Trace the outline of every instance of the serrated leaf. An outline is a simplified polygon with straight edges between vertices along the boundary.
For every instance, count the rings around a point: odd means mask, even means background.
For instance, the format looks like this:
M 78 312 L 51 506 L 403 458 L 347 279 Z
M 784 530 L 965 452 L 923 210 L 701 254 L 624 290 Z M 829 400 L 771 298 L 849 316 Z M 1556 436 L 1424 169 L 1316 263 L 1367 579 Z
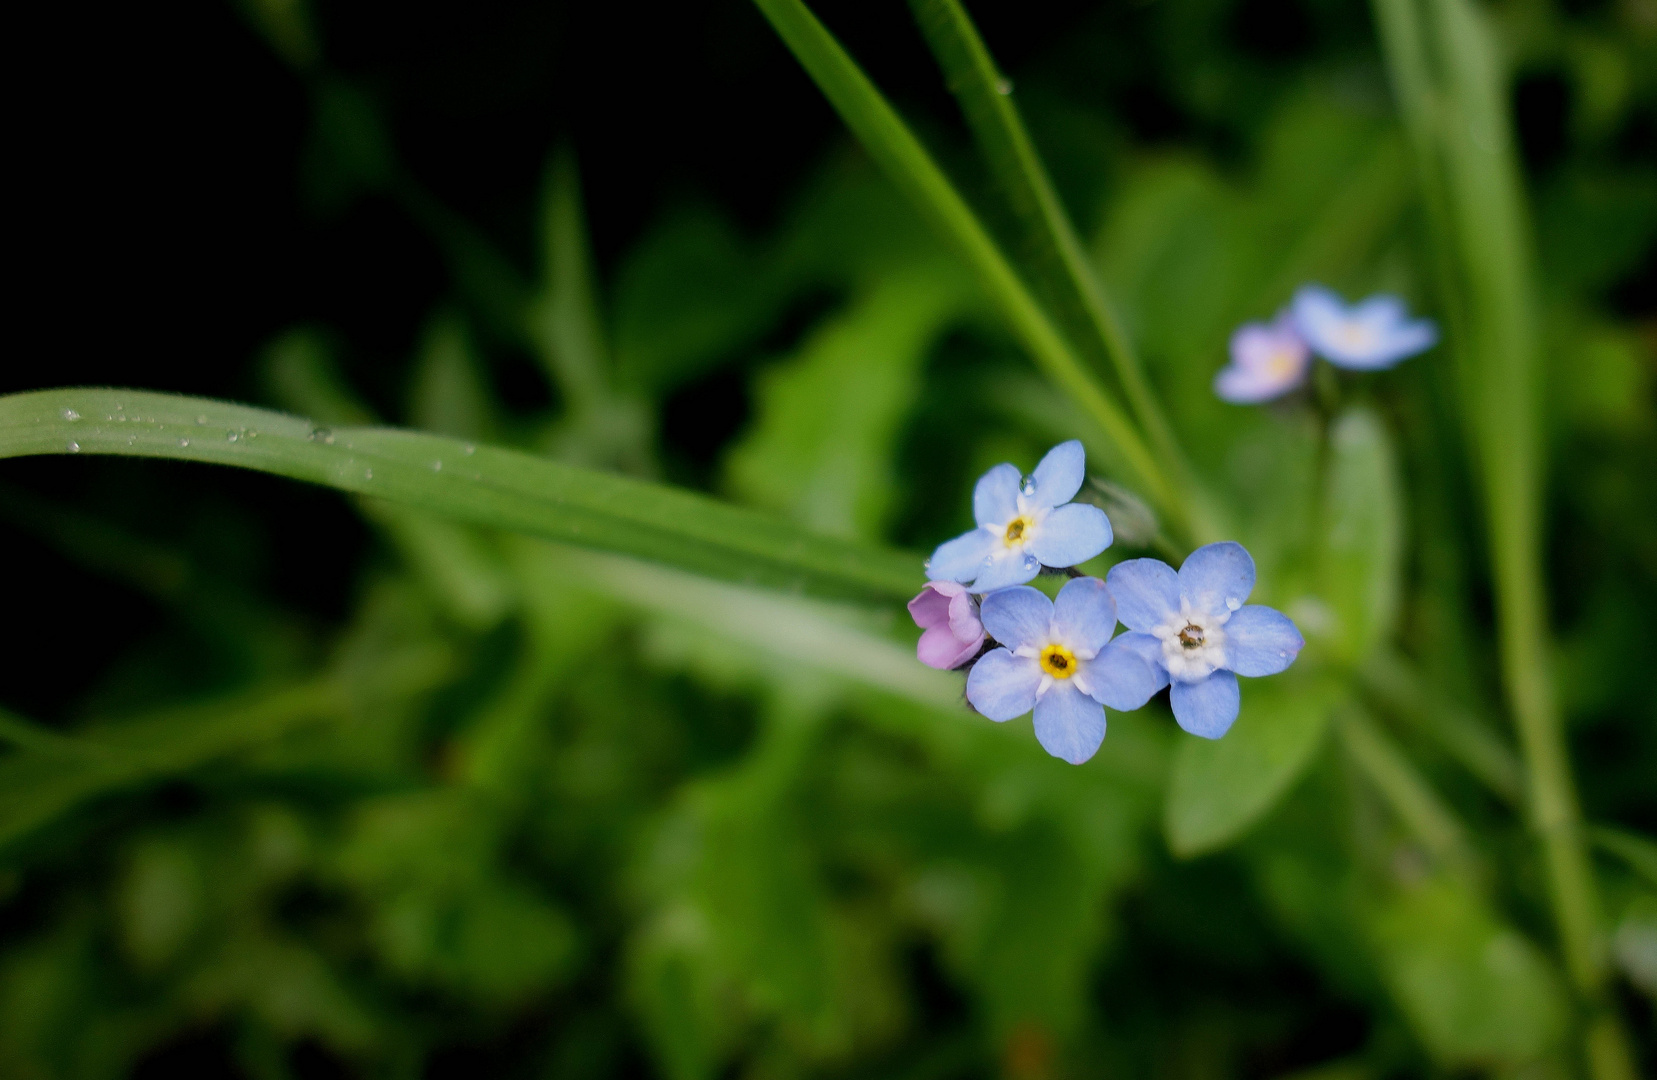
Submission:
M 1183 858 L 1220 848 L 1243 834 L 1275 805 L 1310 763 L 1323 738 L 1332 711 L 1345 692 L 1345 685 L 1331 673 L 1307 667 L 1264 679 L 1244 679 L 1241 712 L 1232 730 L 1220 740 L 1184 738 L 1177 752 L 1164 811 L 1164 830 L 1171 849 Z

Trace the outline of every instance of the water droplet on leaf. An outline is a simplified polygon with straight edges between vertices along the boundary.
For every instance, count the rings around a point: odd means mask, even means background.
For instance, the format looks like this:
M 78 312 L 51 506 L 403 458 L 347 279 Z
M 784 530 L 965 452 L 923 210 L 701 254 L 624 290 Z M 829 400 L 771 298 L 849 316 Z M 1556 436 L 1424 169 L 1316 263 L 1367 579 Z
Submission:
M 442 468 L 442 464 L 441 460 L 435 460 L 431 467 L 434 472 L 440 472 Z
M 190 439 L 181 437 L 178 441 L 179 447 L 188 447 L 190 444 Z
M 469 456 L 474 454 L 476 450 L 475 445 L 468 443 L 463 445 L 463 453 Z
M 208 422 L 208 417 L 204 414 L 199 414 L 196 418 L 196 423 L 199 425 L 206 425 Z
M 237 441 L 239 437 L 237 432 L 233 431 L 229 431 L 226 436 L 228 442 L 233 443 Z
M 365 480 L 373 480 L 373 470 L 370 468 L 365 470 Z
M 330 446 L 334 443 L 334 436 L 330 429 L 324 428 L 317 428 L 312 430 L 309 437 L 312 441 L 318 441 Z
M 72 440 L 67 442 L 66 447 L 66 451 L 70 453 L 79 453 L 81 448 L 77 442 Z
M 68 421 L 78 421 L 81 417 L 75 410 L 68 408 L 64 408 L 61 414 L 63 418 Z

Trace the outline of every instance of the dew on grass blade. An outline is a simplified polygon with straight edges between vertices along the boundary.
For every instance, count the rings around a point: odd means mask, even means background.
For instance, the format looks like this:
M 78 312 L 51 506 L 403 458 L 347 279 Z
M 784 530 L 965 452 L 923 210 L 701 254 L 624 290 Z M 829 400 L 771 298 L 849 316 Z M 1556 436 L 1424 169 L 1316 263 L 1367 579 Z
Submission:
M 73 409 L 65 407 L 62 411 L 62 418 L 68 421 L 77 421 L 81 419 L 80 414 Z
M 78 453 L 81 449 L 77 441 L 69 440 L 66 445 L 66 451 L 70 453 Z
M 334 436 L 330 429 L 321 427 L 312 430 L 309 436 L 309 440 L 331 445 L 334 443 Z
M 180 437 L 177 444 L 181 447 L 187 447 L 191 444 L 189 438 L 185 437 Z
M 227 432 L 227 441 L 233 443 L 237 441 L 239 437 L 237 432 L 232 430 L 232 431 Z

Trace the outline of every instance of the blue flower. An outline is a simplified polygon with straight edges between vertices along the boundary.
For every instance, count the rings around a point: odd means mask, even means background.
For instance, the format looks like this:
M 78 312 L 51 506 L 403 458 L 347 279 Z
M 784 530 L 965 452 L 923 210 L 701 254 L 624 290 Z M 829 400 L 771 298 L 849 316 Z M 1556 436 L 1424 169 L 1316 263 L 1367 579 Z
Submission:
M 1002 590 L 985 597 L 980 614 L 986 630 L 1003 646 L 984 655 L 971 669 L 967 683 L 967 698 L 980 713 L 1000 723 L 1034 710 L 1034 729 L 1040 744 L 1052 755 L 1078 765 L 1092 757 L 1103 740 L 1106 723 L 1103 705 L 1123 711 L 1139 708 L 1160 688 L 1158 674 L 1137 652 L 1110 640 L 1117 622 L 1115 605 L 1103 580 L 1084 576 L 1066 583 L 1055 602 L 1028 585 Z
M 1190 554 L 1178 572 L 1159 560 L 1144 558 L 1122 562 L 1111 569 L 1106 579 L 1121 621 L 1132 630 L 1115 643 L 1133 650 L 1158 670 L 1158 688 L 1172 681 L 1171 702 L 1175 718 L 1185 731 L 1214 740 L 1225 734 L 1237 717 L 1241 698 L 1236 675 L 1256 677 L 1280 673 L 1292 663 L 1305 643 L 1291 619 L 1272 608 L 1244 603 L 1255 584 L 1254 560 L 1239 543 L 1223 542 L 1205 546 Z
M 1249 323 L 1237 328 L 1230 340 L 1231 364 L 1217 374 L 1214 384 L 1215 393 L 1225 401 L 1235 404 L 1253 404 L 1277 398 L 1301 385 L 1306 379 L 1310 361 L 1308 346 L 1297 330 L 1291 315 L 1283 311 L 1272 324 Z
M 953 581 L 969 585 L 972 592 L 983 593 L 1027 582 L 1036 576 L 1043 565 L 1058 568 L 1073 566 L 1099 554 L 1112 542 L 1112 530 L 1106 514 L 1095 506 L 1070 503 L 1084 480 L 1084 451 L 1080 442 L 1072 439 L 1050 450 L 1026 481 L 1012 464 L 996 465 L 977 482 L 972 503 L 978 528 L 939 546 L 927 564 L 928 579 Z
M 1402 299 L 1380 293 L 1348 308 L 1339 295 L 1319 285 L 1307 285 L 1298 290 L 1291 305 L 1296 328 L 1311 348 L 1335 366 L 1353 370 L 1375 370 L 1387 368 L 1434 345 L 1439 335 L 1432 320 L 1409 318 Z

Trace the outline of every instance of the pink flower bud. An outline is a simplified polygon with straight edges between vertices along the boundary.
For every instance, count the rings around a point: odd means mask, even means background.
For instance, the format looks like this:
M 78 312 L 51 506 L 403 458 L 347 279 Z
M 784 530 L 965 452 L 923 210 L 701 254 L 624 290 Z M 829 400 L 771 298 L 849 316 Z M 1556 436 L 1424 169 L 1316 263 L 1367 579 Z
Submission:
M 924 630 L 917 646 L 917 656 L 926 665 L 942 670 L 955 668 L 975 656 L 985 640 L 985 632 L 979 618 L 978 606 L 964 585 L 949 581 L 932 581 L 907 606 L 916 624 Z

